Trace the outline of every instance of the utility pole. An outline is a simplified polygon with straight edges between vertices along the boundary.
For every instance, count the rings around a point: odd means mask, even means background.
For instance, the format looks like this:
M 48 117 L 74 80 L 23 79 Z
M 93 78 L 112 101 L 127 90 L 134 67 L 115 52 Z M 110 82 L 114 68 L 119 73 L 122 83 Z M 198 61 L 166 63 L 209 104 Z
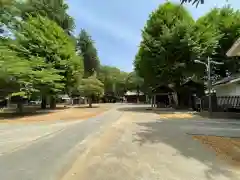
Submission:
M 212 98 L 210 97 L 212 97 L 211 93 L 212 89 L 211 74 L 211 62 L 209 56 L 208 58 L 207 68 L 208 80 L 208 88 L 209 102 L 209 112 L 211 115 L 212 111 Z
M 207 58 L 207 63 L 203 62 L 199 60 L 194 60 L 195 63 L 197 63 L 205 65 L 207 72 L 207 83 L 209 99 L 208 106 L 209 104 L 209 110 L 208 108 L 210 115 L 212 112 L 212 100 L 211 95 L 212 89 L 211 74 L 211 64 L 221 65 L 225 63 L 220 62 L 212 61 L 210 57 Z

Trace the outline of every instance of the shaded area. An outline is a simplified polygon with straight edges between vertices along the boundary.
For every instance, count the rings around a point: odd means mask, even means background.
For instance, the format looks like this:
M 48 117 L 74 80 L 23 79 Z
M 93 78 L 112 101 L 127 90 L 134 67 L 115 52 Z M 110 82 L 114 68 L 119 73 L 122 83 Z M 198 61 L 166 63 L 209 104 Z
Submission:
M 76 106 L 73 108 L 86 109 L 93 109 L 101 107 L 98 105 L 92 105 L 92 107 L 90 107 L 87 105 L 85 106 Z
M 148 113 L 165 114 L 170 114 L 183 113 L 192 112 L 194 111 L 182 110 L 177 110 L 173 108 L 151 108 L 151 106 L 145 105 L 133 105 L 135 106 L 131 106 L 120 108 L 117 109 L 120 111 L 128 112 L 143 113 Z
M 118 108 L 119 111 L 128 112 L 132 112 L 147 113 L 152 113 L 153 111 L 153 110 L 149 105 L 149 107 L 138 105 L 139 106 L 136 105 L 127 107 L 126 106 L 121 108 Z
M 199 142 L 195 141 L 189 136 L 184 132 L 180 128 L 184 120 L 178 121 L 180 120 L 173 120 L 171 121 L 154 121 L 142 123 L 136 123 L 142 129 L 134 135 L 134 141 L 139 143 L 139 145 L 148 144 L 163 143 L 170 146 L 178 151 L 179 154 L 188 158 L 193 158 L 202 163 L 206 165 L 209 168 L 204 172 L 207 179 L 211 180 L 215 179 L 212 177 L 220 174 L 234 180 L 232 172 L 227 169 L 221 164 L 216 161 L 216 156 L 213 151 L 209 151 L 202 146 Z M 188 123 L 188 121 L 184 123 Z
M 49 114 L 57 112 L 61 110 L 64 110 L 70 108 L 68 107 L 56 107 L 54 110 L 50 109 L 44 109 L 44 110 L 37 106 L 26 106 L 25 108 L 24 106 L 24 111 L 21 113 L 17 112 L 17 110 L 15 109 L 5 109 L 0 112 L 0 121 L 2 120 L 9 119 L 13 119 L 26 117 L 40 115 Z
M 0 112 L 0 122 L 32 122 L 41 121 L 62 120 L 81 120 L 95 116 L 109 109 L 111 107 L 103 106 L 97 105 L 92 108 L 90 108 L 86 105 L 83 106 L 60 106 L 53 110 L 49 109 L 47 109 L 43 110 L 38 107 L 32 108 L 32 107 L 22 113 L 15 113 L 14 111 Z
M 212 112 L 210 115 L 208 111 L 201 111 L 203 112 L 199 112 L 198 115 L 202 116 L 200 117 L 215 119 L 230 119 L 239 120 L 240 122 L 239 118 L 240 120 L 240 113 L 238 112 Z

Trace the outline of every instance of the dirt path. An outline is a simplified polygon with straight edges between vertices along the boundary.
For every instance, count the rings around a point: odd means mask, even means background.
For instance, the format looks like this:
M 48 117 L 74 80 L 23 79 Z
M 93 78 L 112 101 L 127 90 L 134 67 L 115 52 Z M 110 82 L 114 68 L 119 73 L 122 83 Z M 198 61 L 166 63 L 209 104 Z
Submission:
M 93 108 L 89 108 L 86 106 L 78 106 L 66 108 L 59 109 L 52 111 L 54 110 L 48 110 L 31 113 L 29 113 L 21 117 L 3 117 L 0 119 L 0 123 L 25 123 L 38 122 L 47 121 L 66 120 L 76 120 L 90 118 L 98 115 L 106 111 L 112 107 L 112 105 L 108 105 L 103 104 L 99 105 L 95 105 Z M 0 116 L 4 116 L 3 112 Z
M 96 180 L 120 180 L 124 179 L 131 180 L 157 180 L 161 179 L 168 180 L 229 180 L 236 180 L 240 179 L 239 171 L 232 168 L 222 161 L 217 159 L 213 151 L 211 151 L 203 146 L 198 141 L 194 141 L 191 136 L 182 131 L 180 127 L 186 124 L 181 125 L 181 120 L 175 121 L 156 120 L 160 116 L 150 113 L 134 112 L 126 111 L 116 123 L 106 129 L 97 136 L 87 140 L 87 149 L 79 157 L 73 165 L 71 169 L 61 180 L 77 180 L 81 179 Z
M 91 137 L 99 134 L 99 132 L 117 121 L 122 114 L 121 112 L 117 112 L 114 108 L 96 117 L 90 118 L 84 121 L 58 121 L 31 123 L 27 124 L 23 123 L 17 124 L 0 123 L 0 179 L 7 180 L 17 180 L 21 179 L 26 180 L 59 180 L 60 177 L 67 172 L 71 165 L 78 156 L 85 151 L 86 147 L 84 142 Z
M 89 173 L 91 173 L 92 172 L 88 170 L 90 169 L 94 169 L 93 165 L 94 166 L 97 165 L 101 162 L 103 157 L 102 157 L 112 144 L 119 140 L 126 127 L 130 128 L 131 124 L 131 115 L 125 113 L 118 121 L 106 129 L 103 130 L 99 136 L 96 136 L 91 138 L 87 140 L 87 144 L 86 146 L 88 147 L 85 151 L 76 161 L 73 165 L 70 171 L 64 176 L 62 180 L 66 180 L 85 179 L 89 179 Z

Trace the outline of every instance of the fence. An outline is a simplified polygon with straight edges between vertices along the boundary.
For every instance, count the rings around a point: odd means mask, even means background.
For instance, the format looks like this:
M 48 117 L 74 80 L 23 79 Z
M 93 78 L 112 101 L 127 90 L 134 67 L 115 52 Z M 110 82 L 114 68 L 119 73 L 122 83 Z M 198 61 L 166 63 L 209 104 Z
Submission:
M 239 111 L 240 109 L 240 96 L 220 96 L 212 95 L 212 110 L 215 111 Z M 203 96 L 201 100 L 201 109 L 204 110 L 208 110 L 209 104 L 209 97 L 207 96 Z

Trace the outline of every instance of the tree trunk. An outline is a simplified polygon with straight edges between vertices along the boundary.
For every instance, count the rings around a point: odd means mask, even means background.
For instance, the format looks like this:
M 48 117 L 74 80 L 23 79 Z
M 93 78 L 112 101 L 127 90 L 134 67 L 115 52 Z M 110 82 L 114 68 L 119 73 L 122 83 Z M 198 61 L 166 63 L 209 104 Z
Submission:
M 137 103 L 139 103 L 139 98 L 140 94 L 139 96 L 140 92 L 140 89 L 138 85 L 137 88 Z
M 11 96 L 9 96 L 9 98 L 7 100 L 7 108 L 10 108 L 11 102 Z
M 23 103 L 22 102 L 19 102 L 17 103 L 18 113 L 23 113 Z
M 153 108 L 153 95 L 151 98 L 151 108 Z
M 47 99 L 45 95 L 42 95 L 41 109 L 46 109 L 47 105 Z
M 50 105 L 51 110 L 52 109 L 56 109 L 56 100 L 55 96 L 51 96 Z
M 92 108 L 92 100 L 91 96 L 88 100 L 89 106 L 89 108 Z

